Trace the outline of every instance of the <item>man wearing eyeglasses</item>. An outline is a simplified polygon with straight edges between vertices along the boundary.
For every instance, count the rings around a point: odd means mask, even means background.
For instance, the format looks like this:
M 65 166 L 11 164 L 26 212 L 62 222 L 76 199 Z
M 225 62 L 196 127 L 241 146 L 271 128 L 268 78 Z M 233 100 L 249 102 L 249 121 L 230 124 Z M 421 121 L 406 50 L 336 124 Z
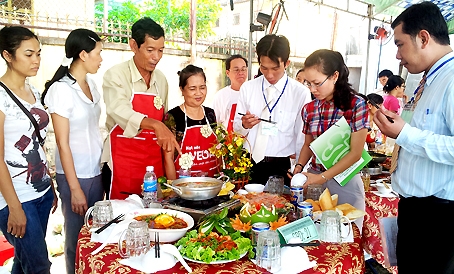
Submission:
M 240 88 L 245 81 L 247 80 L 248 76 L 248 64 L 247 59 L 240 55 L 232 55 L 225 61 L 226 67 L 226 73 L 228 78 L 230 79 L 231 85 L 227 86 L 220 90 L 215 94 L 214 103 L 214 109 L 216 116 L 216 120 L 224 125 L 228 132 L 233 132 L 233 123 L 240 91 Z
M 241 87 L 234 124 L 235 131 L 246 136 L 249 142 L 245 145 L 252 154 L 253 164 L 250 182 L 265 184 L 270 176 L 276 175 L 283 176 L 287 185 L 290 183 L 286 173 L 290 166 L 290 156 L 298 154 L 304 142 L 304 136 L 302 132 L 302 120 L 300 114 L 303 106 L 311 100 L 309 89 L 287 75 L 286 70 L 290 63 L 289 57 L 290 51 L 289 41 L 283 36 L 273 35 L 265 35 L 257 44 L 256 51 L 261 71 L 263 75 L 244 83 Z

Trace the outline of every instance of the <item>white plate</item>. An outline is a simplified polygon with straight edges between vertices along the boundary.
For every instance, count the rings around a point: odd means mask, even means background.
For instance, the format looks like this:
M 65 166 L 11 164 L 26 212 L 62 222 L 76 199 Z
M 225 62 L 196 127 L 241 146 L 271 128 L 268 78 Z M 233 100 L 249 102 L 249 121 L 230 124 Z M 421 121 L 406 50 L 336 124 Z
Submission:
M 245 256 L 248 252 L 244 252 L 246 253 L 241 254 L 239 259 L 225 260 L 213 261 L 209 263 L 204 262 L 202 261 L 191 259 L 185 256 L 183 256 L 184 259 L 188 261 L 197 263 L 206 264 L 222 264 L 232 262 L 239 260 Z

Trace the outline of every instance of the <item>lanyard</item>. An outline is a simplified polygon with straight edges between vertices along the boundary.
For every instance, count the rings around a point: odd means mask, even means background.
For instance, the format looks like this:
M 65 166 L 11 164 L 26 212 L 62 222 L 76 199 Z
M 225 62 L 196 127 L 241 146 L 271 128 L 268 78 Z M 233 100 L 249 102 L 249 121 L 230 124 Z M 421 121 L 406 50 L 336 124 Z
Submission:
M 426 82 L 429 77 L 430 77 L 442 67 L 447 63 L 454 59 L 454 57 L 452 57 L 447 60 L 446 60 L 437 67 L 436 67 L 434 71 L 432 71 L 426 78 Z M 412 103 L 413 102 L 418 91 L 421 87 L 422 84 L 425 84 L 425 80 L 424 83 L 420 83 L 415 90 L 412 98 L 410 99 L 410 103 Z
M 279 101 L 285 90 L 288 83 L 288 75 L 283 89 L 275 103 L 272 107 L 271 109 L 267 100 L 264 91 L 264 80 L 262 77 L 262 92 L 264 99 L 265 102 L 270 114 L 269 119 L 270 122 L 271 120 L 271 114 L 274 109 Z

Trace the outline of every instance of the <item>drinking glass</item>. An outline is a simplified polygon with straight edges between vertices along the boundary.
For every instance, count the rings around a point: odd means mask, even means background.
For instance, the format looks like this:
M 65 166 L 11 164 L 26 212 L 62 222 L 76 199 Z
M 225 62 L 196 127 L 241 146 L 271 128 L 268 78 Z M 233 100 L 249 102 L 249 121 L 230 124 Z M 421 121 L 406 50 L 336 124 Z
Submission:
M 269 193 L 274 194 L 282 195 L 284 190 L 284 178 L 281 176 L 273 175 L 275 176 L 270 176 L 267 182 L 268 190 Z
M 259 232 L 256 250 L 257 251 L 256 255 L 257 265 L 265 269 L 270 272 L 274 273 L 278 271 L 281 267 L 281 249 L 279 236 L 277 232 L 272 230 L 264 231 L 260 233 Z
M 148 226 L 147 222 L 141 221 L 134 221 L 129 224 L 127 229 L 123 231 L 119 239 L 118 245 L 119 247 L 119 253 L 121 257 L 126 258 L 138 256 L 145 254 L 149 251 L 150 247 L 150 235 Z M 123 251 L 124 247 L 123 245 L 124 241 L 126 252 Z
M 93 227 L 94 228 L 99 228 L 101 227 L 113 219 L 113 212 L 112 205 L 110 201 L 97 201 L 94 205 L 88 209 L 85 215 L 84 221 L 85 225 L 89 228 Z M 92 223 L 91 227 L 88 221 L 91 214 L 92 216 Z
M 319 232 L 320 241 L 332 243 L 341 243 L 343 239 L 347 238 L 351 232 L 351 224 L 349 219 L 345 216 L 340 216 L 339 213 L 333 210 L 324 210 L 322 214 L 320 226 L 320 234 Z M 347 235 L 343 236 L 342 233 L 342 227 L 343 223 L 342 219 L 347 223 L 349 228 Z
M 368 169 L 367 168 L 360 170 L 360 175 L 363 182 L 365 191 L 368 192 L 370 189 L 370 174 Z
M 309 184 L 307 188 L 306 199 L 311 199 L 315 201 L 318 201 L 320 196 L 323 192 L 325 189 L 326 188 L 322 185 L 318 184 Z

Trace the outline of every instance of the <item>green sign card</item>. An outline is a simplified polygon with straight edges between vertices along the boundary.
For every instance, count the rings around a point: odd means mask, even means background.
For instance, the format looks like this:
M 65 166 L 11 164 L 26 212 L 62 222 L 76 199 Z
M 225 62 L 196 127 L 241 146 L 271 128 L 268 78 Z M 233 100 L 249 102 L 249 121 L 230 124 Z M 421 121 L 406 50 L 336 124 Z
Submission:
M 311 242 L 311 241 L 319 239 L 318 232 L 316 227 L 312 219 L 308 216 L 297 220 L 281 227 L 277 228 L 279 235 L 281 244 L 287 243 L 292 238 L 300 238 L 303 243 Z
M 310 144 L 310 148 L 314 153 L 318 161 L 327 169 L 328 169 L 334 165 L 350 151 L 350 145 L 351 129 L 344 117 L 341 118 L 321 135 Z M 343 172 L 335 176 L 334 179 L 343 187 L 354 176 L 373 158 L 363 149 L 361 158 L 350 167 Z

